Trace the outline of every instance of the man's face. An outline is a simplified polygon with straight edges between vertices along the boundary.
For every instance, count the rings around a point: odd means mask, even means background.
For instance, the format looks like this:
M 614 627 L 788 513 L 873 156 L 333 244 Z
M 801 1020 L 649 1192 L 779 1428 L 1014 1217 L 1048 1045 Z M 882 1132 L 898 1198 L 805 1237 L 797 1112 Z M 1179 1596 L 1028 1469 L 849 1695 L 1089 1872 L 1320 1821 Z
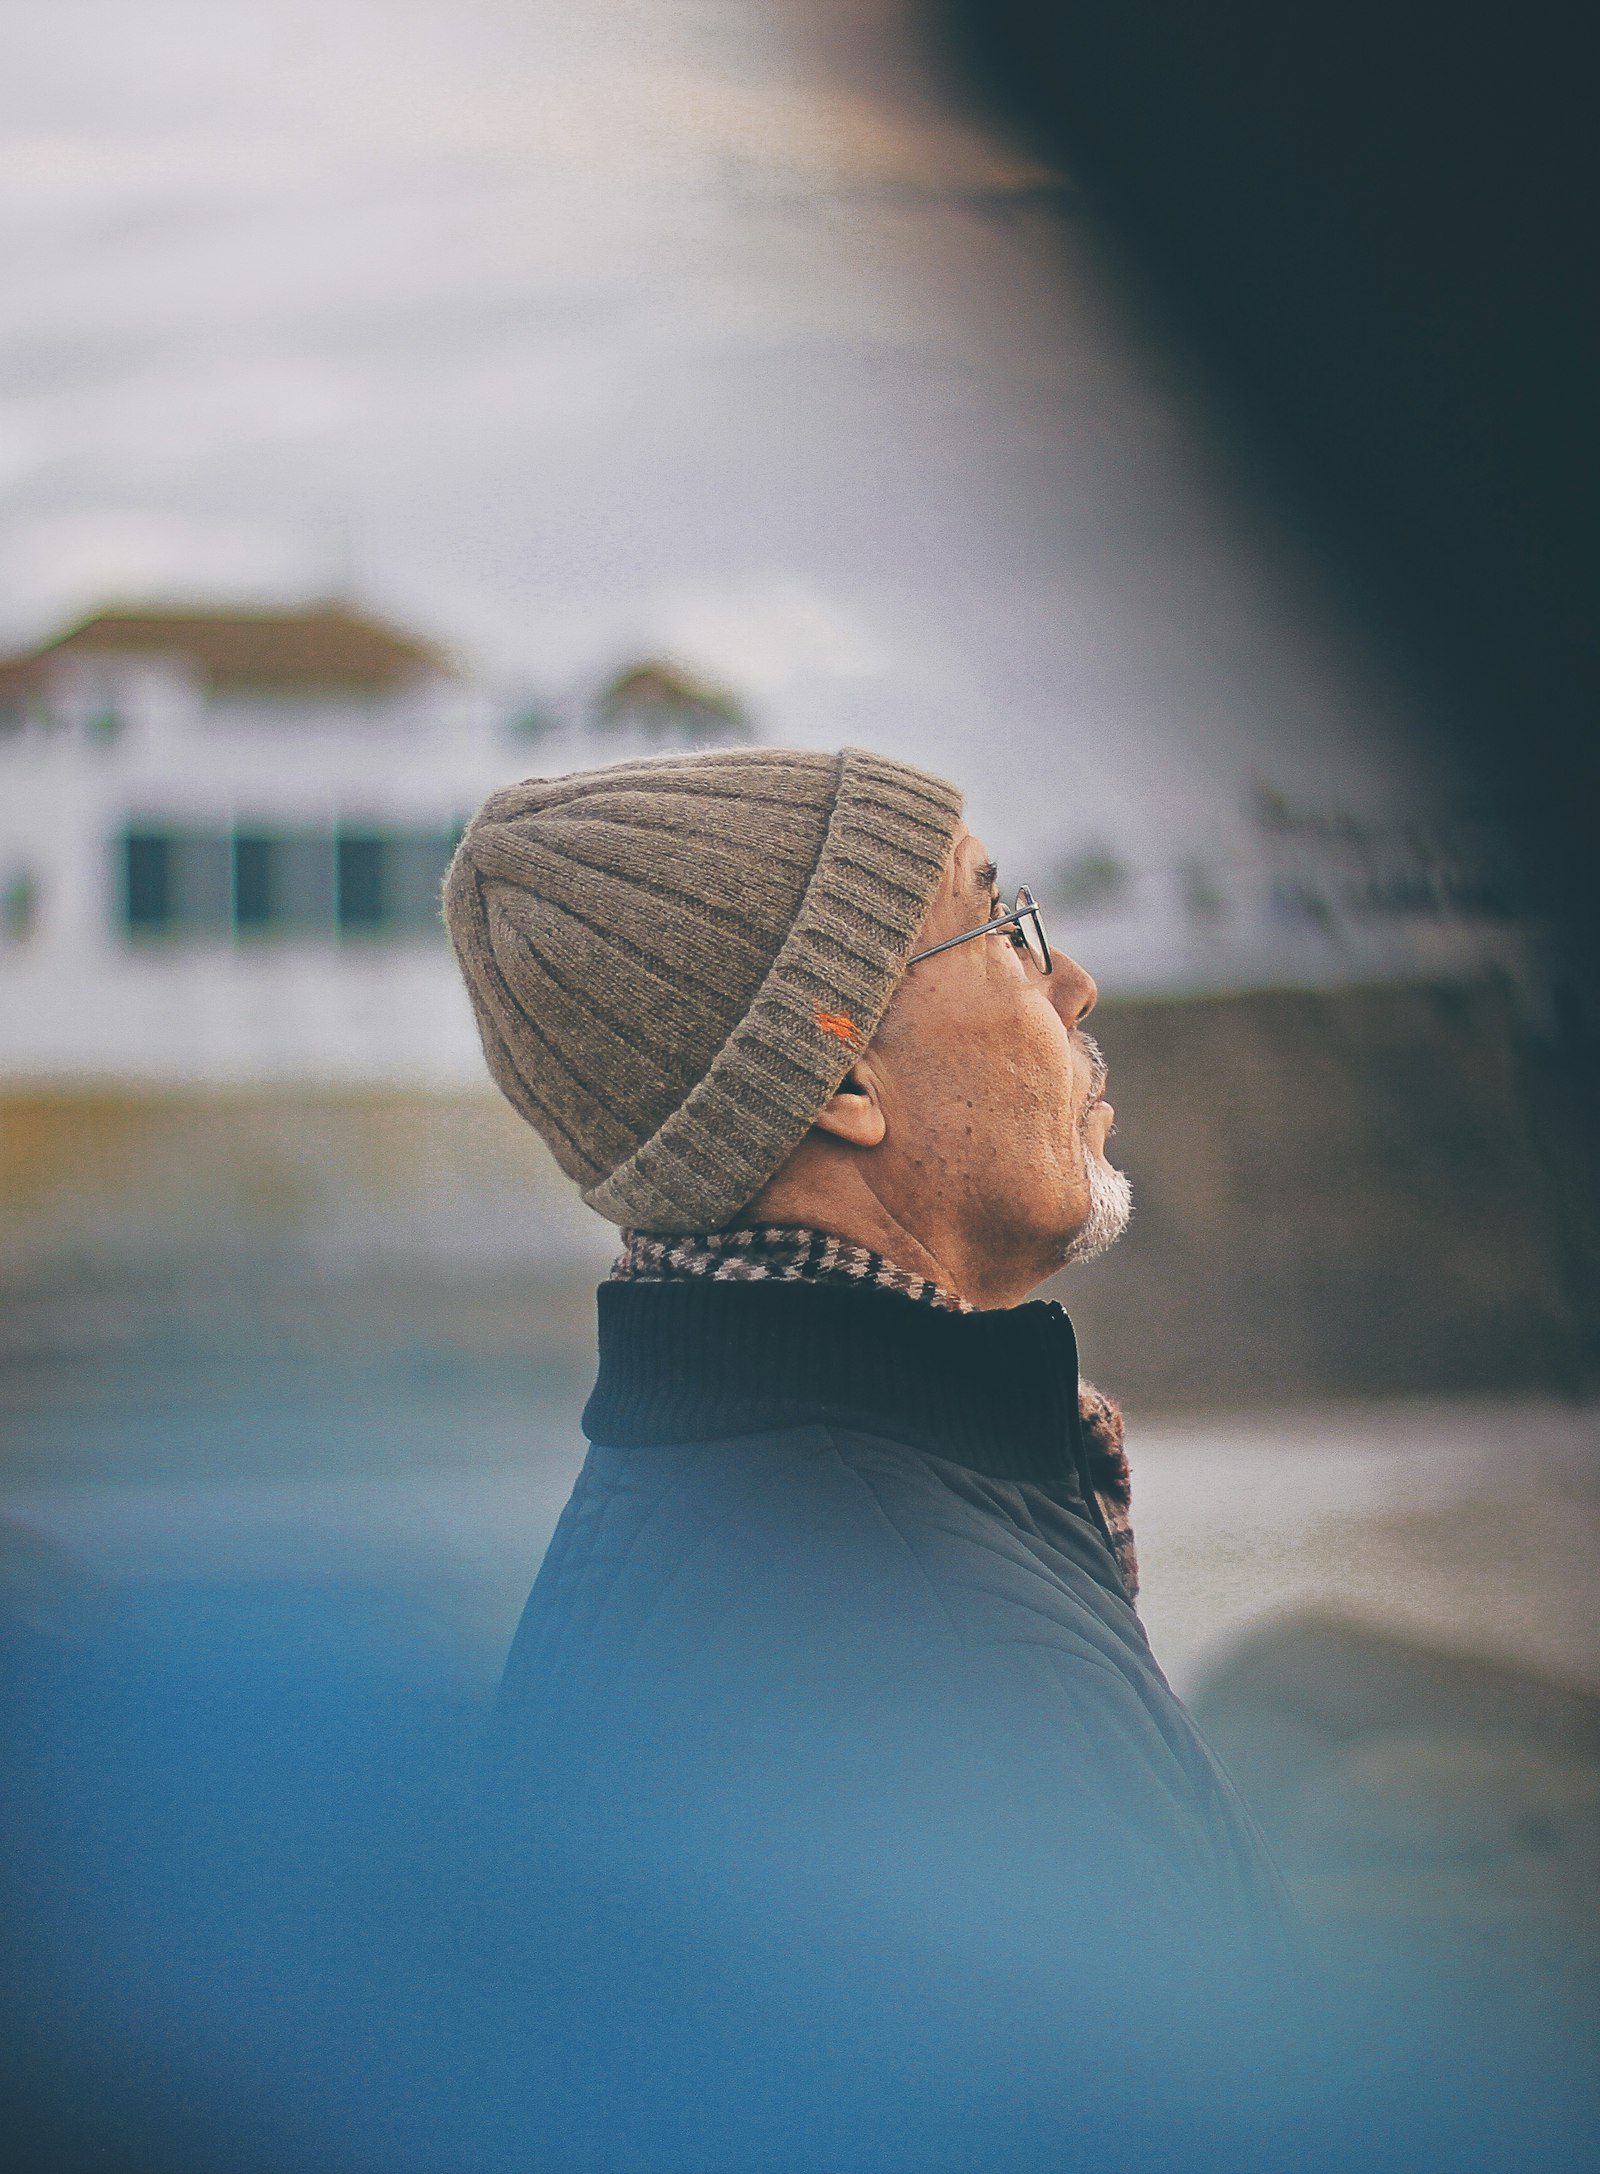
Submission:
M 1073 1258 L 1087 1258 L 1118 1236 L 1128 1217 L 1127 1181 L 1103 1159 L 1114 1113 L 1104 1096 L 1104 1061 L 1082 1025 L 1098 994 L 1089 974 L 1057 950 L 1052 975 L 1043 974 L 1017 931 L 1005 930 L 967 942 L 910 968 L 872 1045 L 895 1166 L 894 1186 L 908 1215 L 957 1225 L 997 1264 L 1012 1263 L 1025 1289 Z M 999 898 L 994 867 L 980 839 L 963 832 L 917 943 L 919 951 L 976 927 L 1012 904 Z

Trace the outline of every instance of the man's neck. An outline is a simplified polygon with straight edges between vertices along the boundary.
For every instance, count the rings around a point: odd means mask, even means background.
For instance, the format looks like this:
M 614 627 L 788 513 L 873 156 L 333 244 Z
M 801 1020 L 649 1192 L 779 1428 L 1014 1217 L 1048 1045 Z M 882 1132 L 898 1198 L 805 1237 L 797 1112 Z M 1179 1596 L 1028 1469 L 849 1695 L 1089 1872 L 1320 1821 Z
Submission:
M 992 1257 L 992 1248 L 966 1240 L 957 1218 L 929 1216 L 912 1229 L 852 1162 L 840 1167 L 834 1154 L 814 1155 L 805 1142 L 782 1172 L 754 1199 L 739 1220 L 742 1227 L 786 1226 L 824 1231 L 879 1256 L 903 1272 L 937 1286 L 976 1310 L 991 1310 L 1020 1304 L 1051 1271 L 1050 1265 L 1032 1272 Z

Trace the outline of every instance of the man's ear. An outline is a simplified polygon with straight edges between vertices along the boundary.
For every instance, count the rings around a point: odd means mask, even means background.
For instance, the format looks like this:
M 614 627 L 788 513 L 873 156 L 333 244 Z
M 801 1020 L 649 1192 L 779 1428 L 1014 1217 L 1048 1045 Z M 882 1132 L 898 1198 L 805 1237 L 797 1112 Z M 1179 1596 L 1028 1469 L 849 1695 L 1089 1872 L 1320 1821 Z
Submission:
M 880 1096 L 879 1085 L 869 1061 L 863 1060 L 852 1067 L 838 1089 L 813 1121 L 816 1128 L 853 1147 L 872 1148 L 881 1144 L 887 1133 L 887 1121 Z

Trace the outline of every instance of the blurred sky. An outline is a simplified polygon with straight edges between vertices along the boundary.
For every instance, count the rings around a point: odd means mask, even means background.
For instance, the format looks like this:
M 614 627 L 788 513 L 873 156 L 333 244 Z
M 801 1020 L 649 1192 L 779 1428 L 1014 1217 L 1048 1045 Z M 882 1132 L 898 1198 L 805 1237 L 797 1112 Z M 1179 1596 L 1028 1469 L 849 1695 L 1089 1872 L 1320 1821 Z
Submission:
M 1243 506 L 1182 387 L 1118 302 L 1068 190 L 947 105 L 890 0 L 56 0 L 12 16 L 0 93 L 7 312 L 0 340 L 0 634 L 18 643 L 110 598 L 215 595 L 284 599 L 344 589 L 454 643 L 471 662 L 558 698 L 645 649 L 671 648 L 746 692 L 770 737 L 825 744 L 856 737 L 955 771 L 1006 843 L 1225 841 L 1258 775 L 1305 801 L 1394 812 L 1441 789 L 1411 720 L 1259 508 Z

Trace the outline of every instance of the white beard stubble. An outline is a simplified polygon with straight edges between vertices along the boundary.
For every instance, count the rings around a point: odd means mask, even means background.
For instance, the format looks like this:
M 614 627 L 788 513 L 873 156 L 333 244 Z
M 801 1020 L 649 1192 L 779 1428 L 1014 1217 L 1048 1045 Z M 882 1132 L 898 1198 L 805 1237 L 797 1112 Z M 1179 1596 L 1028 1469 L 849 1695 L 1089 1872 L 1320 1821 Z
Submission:
M 1064 1265 L 1079 1265 L 1102 1255 L 1124 1234 L 1132 1215 L 1132 1187 L 1126 1173 L 1107 1165 L 1086 1148 L 1086 1164 L 1090 1202 L 1088 1216 L 1074 1235 L 1064 1257 Z
M 1064 1265 L 1078 1265 L 1103 1255 L 1124 1234 L 1131 1217 L 1133 1207 L 1131 1183 L 1125 1173 L 1104 1163 L 1087 1144 L 1087 1121 L 1095 1102 L 1104 1089 L 1107 1074 L 1104 1057 L 1091 1035 L 1082 1036 L 1096 1069 L 1089 1103 L 1080 1122 L 1080 1133 L 1089 1190 L 1089 1213 L 1065 1252 Z

